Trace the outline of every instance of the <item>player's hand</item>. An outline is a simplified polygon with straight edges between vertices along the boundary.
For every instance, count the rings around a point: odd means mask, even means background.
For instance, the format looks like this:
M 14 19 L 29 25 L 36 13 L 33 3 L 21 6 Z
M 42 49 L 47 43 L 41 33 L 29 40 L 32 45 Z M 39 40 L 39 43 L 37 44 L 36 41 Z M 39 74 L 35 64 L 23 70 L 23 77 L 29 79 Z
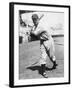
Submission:
M 34 31 L 31 29 L 30 33 L 33 34 L 34 34 Z

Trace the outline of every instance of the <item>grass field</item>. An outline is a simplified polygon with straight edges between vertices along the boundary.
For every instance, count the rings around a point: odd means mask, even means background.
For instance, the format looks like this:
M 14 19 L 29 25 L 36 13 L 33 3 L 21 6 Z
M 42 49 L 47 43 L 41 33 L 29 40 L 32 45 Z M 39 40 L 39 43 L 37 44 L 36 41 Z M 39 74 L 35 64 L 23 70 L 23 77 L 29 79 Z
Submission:
M 30 79 L 39 78 L 43 78 L 43 77 L 40 73 L 40 66 L 38 62 L 39 62 L 41 54 L 40 56 L 41 52 L 40 54 L 40 42 L 38 41 L 32 41 L 32 42 L 21 44 L 19 46 L 19 79 Z M 49 69 L 51 68 L 53 64 L 52 63 L 49 59 L 48 57 L 47 60 L 47 67 L 48 67 L 46 71 L 48 75 L 49 78 L 58 77 L 63 77 L 64 75 L 64 37 L 54 37 L 55 47 L 55 52 L 56 60 L 58 65 L 56 69 L 55 70 Z

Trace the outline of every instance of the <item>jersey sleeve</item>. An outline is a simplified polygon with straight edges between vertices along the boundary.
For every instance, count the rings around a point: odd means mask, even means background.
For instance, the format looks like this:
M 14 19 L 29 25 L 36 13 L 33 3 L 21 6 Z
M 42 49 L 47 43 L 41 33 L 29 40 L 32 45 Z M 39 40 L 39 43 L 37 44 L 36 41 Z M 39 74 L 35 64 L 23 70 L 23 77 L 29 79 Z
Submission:
M 36 35 L 38 35 L 42 32 L 43 28 L 38 26 L 35 30 L 34 33 Z
M 47 22 L 43 19 L 41 20 L 40 20 L 38 25 L 34 32 L 36 34 L 34 35 L 39 35 L 41 33 L 45 31 L 49 34 L 50 34 L 50 30 Z

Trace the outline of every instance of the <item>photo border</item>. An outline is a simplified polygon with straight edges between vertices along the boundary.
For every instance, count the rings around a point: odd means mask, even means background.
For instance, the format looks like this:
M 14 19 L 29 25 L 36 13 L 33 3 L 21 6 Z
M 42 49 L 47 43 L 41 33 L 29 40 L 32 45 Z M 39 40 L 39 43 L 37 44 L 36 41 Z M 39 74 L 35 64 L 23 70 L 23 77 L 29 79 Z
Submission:
M 70 7 L 69 5 L 58 5 L 48 4 L 44 4 L 30 3 L 26 3 L 14 2 L 10 2 L 9 5 L 9 86 L 12 87 L 27 87 L 31 86 L 29 87 L 34 86 L 41 86 L 54 85 L 59 85 L 66 84 L 70 84 Z M 69 20 L 68 23 L 69 21 L 69 29 L 68 27 L 69 31 L 68 35 L 69 37 L 68 36 L 69 40 L 69 44 L 68 42 L 69 48 L 68 46 L 69 50 L 68 52 L 69 54 L 69 76 L 68 80 L 69 78 L 68 82 L 58 83 L 54 83 L 48 84 L 50 83 L 46 84 L 41 84 L 27 85 L 19 85 L 15 86 L 17 85 L 14 86 L 14 5 L 29 5 L 38 6 L 42 6 L 49 7 L 47 6 L 52 7 L 58 7 L 62 8 L 60 7 L 67 8 L 69 9 L 69 14 L 68 12 L 69 16 L 68 14 L 69 18 L 68 16 Z

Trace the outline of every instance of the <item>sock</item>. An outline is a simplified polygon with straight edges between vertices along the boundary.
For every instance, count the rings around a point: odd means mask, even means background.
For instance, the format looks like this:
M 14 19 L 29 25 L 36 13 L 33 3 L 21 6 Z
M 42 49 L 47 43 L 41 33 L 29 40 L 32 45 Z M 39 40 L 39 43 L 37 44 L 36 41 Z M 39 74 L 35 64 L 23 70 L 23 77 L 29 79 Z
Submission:
M 45 64 L 42 64 L 41 66 L 42 70 L 42 75 L 45 71 Z
M 54 65 L 56 65 L 56 61 L 53 61 Z

